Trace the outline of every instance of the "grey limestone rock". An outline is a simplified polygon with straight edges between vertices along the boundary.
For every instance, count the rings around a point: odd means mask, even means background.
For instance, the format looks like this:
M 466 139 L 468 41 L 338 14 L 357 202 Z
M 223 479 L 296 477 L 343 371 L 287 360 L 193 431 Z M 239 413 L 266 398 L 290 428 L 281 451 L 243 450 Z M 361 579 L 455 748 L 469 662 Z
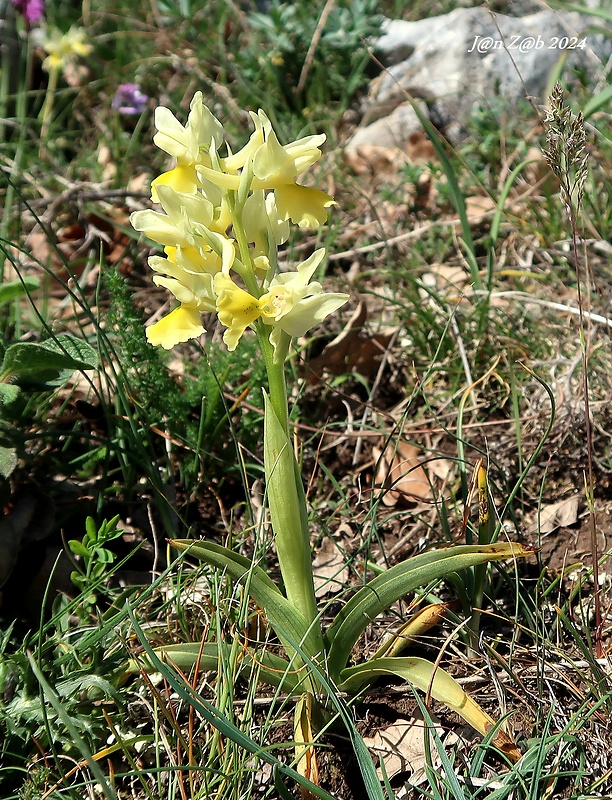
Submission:
M 496 102 L 496 97 L 513 105 L 522 98 L 528 98 L 537 104 L 542 103 L 552 75 L 561 60 L 566 58 L 562 73 L 568 77 L 576 67 L 594 83 L 604 75 L 606 62 L 612 57 L 612 38 L 596 31 L 602 21 L 581 14 L 546 10 L 520 17 L 496 14 L 482 7 L 467 9 L 460 8 L 444 15 L 415 22 L 388 21 L 377 48 L 388 69 L 380 78 L 372 99 L 372 107 L 394 108 L 406 102 L 406 93 L 425 99 L 430 116 L 453 142 L 460 141 L 465 135 L 467 122 L 475 109 Z M 360 143 L 380 143 L 381 131 L 386 130 L 382 118 L 364 127 L 357 134 Z M 396 109 L 395 114 L 403 118 L 407 113 Z M 407 126 L 408 134 L 415 127 Z

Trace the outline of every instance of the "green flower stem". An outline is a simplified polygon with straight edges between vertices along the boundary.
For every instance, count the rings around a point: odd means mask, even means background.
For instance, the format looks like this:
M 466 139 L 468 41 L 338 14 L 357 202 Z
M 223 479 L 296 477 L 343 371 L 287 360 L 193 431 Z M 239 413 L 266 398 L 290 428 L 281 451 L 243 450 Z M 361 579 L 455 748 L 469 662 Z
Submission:
M 271 521 L 286 597 L 312 626 L 323 653 L 323 641 L 314 588 L 308 517 L 305 495 L 300 472 L 293 450 L 289 433 L 287 396 L 284 371 L 284 358 L 278 358 L 268 339 L 268 327 L 260 324 L 258 332 L 268 376 L 269 394 L 266 398 L 264 444 L 267 495 Z M 288 335 L 283 343 L 288 347 L 289 341 Z
M 52 118 L 53 109 L 60 71 L 59 67 L 54 67 L 49 70 L 49 77 L 43 107 L 40 113 L 41 123 L 41 145 L 45 143 L 48 136 L 48 133 Z

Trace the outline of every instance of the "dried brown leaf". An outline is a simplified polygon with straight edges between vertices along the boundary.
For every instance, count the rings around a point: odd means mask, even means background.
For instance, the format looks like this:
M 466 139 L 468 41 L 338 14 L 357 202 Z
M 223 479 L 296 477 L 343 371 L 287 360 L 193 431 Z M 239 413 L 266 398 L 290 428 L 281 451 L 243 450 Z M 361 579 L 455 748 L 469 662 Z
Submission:
M 312 563 L 315 589 L 315 595 L 319 597 L 342 590 L 346 584 L 349 574 L 345 556 L 332 538 L 326 536 Z
M 578 495 L 574 495 L 560 501 L 543 506 L 539 510 L 530 528 L 530 533 L 550 533 L 561 527 L 567 527 L 576 523 L 578 519 L 578 515 L 580 499 Z
M 385 770 L 389 779 L 401 773 L 409 773 L 413 775 L 424 768 L 426 761 L 426 756 L 424 740 L 426 733 L 424 720 L 418 715 L 410 719 L 401 719 L 382 731 L 378 731 L 371 737 L 364 737 L 364 741 L 371 751 L 383 762 Z M 432 718 L 438 733 L 443 736 L 443 729 L 438 723 L 438 719 Z M 435 762 L 439 758 L 432 747 L 432 756 Z M 377 772 L 382 780 L 382 771 L 379 766 Z
M 399 502 L 411 503 L 431 499 L 431 486 L 427 475 L 420 461 L 420 449 L 414 445 L 403 441 L 397 443 L 390 441 L 383 452 L 378 448 L 373 448 L 373 454 L 379 465 L 374 480 L 374 487 L 385 490 L 382 496 L 383 503 L 388 506 L 394 506 Z

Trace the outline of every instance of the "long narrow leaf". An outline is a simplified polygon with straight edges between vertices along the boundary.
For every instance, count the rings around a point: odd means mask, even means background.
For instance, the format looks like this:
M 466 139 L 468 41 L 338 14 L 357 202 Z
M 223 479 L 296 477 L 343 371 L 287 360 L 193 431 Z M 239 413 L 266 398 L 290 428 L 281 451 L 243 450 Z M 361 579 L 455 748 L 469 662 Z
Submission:
M 446 147 L 441 136 L 421 109 L 419 105 L 409 94 L 407 98 L 430 140 L 446 176 L 452 200 L 457 212 L 461 226 L 466 255 L 470 268 L 470 277 L 475 288 L 479 290 L 483 288 L 478 264 L 475 254 L 475 249 L 463 194 L 460 188 L 454 168 L 446 153 Z
M 357 692 L 364 685 L 383 675 L 393 675 L 404 679 L 424 693 L 428 693 L 436 700 L 442 703 L 459 715 L 484 737 L 495 726 L 495 722 L 465 691 L 455 679 L 442 669 L 425 659 L 414 657 L 389 657 L 370 660 L 362 664 L 343 670 L 339 687 L 340 691 Z M 494 743 L 514 761 L 518 761 L 521 754 L 513 740 L 502 731 L 498 731 L 493 739 Z
M 116 800 L 116 795 L 100 767 L 96 762 L 89 748 L 77 730 L 71 719 L 70 715 L 54 690 L 46 680 L 36 660 L 32 654 L 28 653 L 28 659 L 31 667 L 40 685 L 46 700 L 52 706 L 84 758 L 107 800 Z
M 293 670 L 291 665 L 286 659 L 269 652 L 263 648 L 259 651 L 246 647 L 242 654 L 242 661 L 246 666 L 243 670 L 248 678 L 255 668 L 261 681 L 275 687 L 282 687 L 283 691 L 292 694 L 298 690 L 304 670 Z M 185 673 L 196 667 L 202 671 L 217 671 L 220 645 L 216 643 L 189 642 L 158 647 L 154 648 L 155 655 L 163 662 L 173 664 Z M 146 655 L 139 659 L 132 659 L 128 666 L 128 672 L 136 672 L 143 668 L 148 671 L 154 670 L 155 666 Z M 228 650 L 230 645 L 224 645 Z
M 189 554 L 228 574 L 232 580 L 245 586 L 250 596 L 265 612 L 269 623 L 283 642 L 280 630 L 286 631 L 291 638 L 301 643 L 308 655 L 313 658 L 319 655 L 321 648 L 315 629 L 310 627 L 299 610 L 293 607 L 263 570 L 245 557 L 219 545 L 208 542 L 195 542 L 191 540 L 171 540 L 170 545 L 182 551 L 189 551 Z
M 402 562 L 375 578 L 355 593 L 342 610 L 326 634 L 330 675 L 336 679 L 349 660 L 351 651 L 358 638 L 372 621 L 395 602 L 417 588 L 448 574 L 493 561 L 498 561 L 525 556 L 533 553 L 533 548 L 510 542 L 503 542 L 490 545 L 465 545 L 424 553 Z

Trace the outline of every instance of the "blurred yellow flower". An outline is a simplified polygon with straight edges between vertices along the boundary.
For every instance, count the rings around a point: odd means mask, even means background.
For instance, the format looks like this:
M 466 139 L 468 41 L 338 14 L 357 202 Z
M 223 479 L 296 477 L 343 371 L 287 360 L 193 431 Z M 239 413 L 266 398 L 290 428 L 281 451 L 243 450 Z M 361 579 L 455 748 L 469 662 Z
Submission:
M 65 34 L 56 28 L 48 30 L 41 28 L 34 31 L 35 39 L 43 48 L 48 55 L 43 62 L 43 68 L 49 72 L 64 69 L 68 63 L 79 57 L 87 56 L 93 48 L 86 40 L 86 32 L 84 28 L 73 26 Z
M 180 305 L 170 313 L 146 329 L 147 340 L 154 346 L 161 346 L 165 349 L 170 349 L 183 342 L 201 335 L 207 331 L 201 324 L 199 310 L 184 305 Z

